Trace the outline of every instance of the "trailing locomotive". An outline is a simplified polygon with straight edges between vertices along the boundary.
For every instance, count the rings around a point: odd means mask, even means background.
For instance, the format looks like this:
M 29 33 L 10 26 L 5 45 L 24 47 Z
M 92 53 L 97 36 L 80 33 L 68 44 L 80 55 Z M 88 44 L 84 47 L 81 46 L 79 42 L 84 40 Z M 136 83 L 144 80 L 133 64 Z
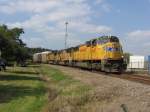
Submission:
M 58 51 L 54 51 L 48 54 L 48 62 L 54 64 L 59 64 L 64 65 L 73 66 L 90 69 L 94 69 L 103 71 L 108 72 L 124 72 L 122 71 L 126 70 L 126 65 L 124 61 L 123 54 L 122 46 L 121 45 L 118 38 L 115 36 L 104 36 L 90 40 L 83 44 L 78 46 Z

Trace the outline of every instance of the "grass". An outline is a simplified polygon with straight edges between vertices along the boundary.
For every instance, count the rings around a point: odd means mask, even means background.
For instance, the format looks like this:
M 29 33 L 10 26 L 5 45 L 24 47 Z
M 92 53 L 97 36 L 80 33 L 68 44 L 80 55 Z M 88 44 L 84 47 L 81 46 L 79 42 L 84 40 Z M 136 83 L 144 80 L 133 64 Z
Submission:
M 68 75 L 63 73 L 59 70 L 46 65 L 42 65 L 42 66 L 39 70 L 40 73 L 45 74 L 49 84 L 49 101 L 46 107 L 45 108 L 45 112 L 94 112 L 99 111 L 100 104 L 101 105 L 106 104 L 112 102 L 114 98 L 116 98 L 120 96 L 118 92 L 118 90 L 121 88 L 112 88 L 104 90 L 99 91 L 95 90 L 95 88 L 81 82 L 72 78 L 73 77 L 69 76 Z
M 42 74 L 46 74 L 47 78 L 51 79 L 50 80 L 50 82 L 49 82 L 52 86 L 61 91 L 61 95 L 67 95 L 74 94 L 79 95 L 83 94 L 91 89 L 90 87 L 80 82 L 81 81 L 76 80 L 69 76 L 61 72 L 60 70 L 52 68 L 52 67 L 50 68 L 49 66 L 45 65 L 43 65 L 40 70 L 40 71 Z
M 22 68 L 21 67 L 9 68 L 8 69 L 6 72 L 0 72 L 0 112 L 40 112 L 45 104 L 46 104 L 47 100 L 45 84 L 40 78 L 37 72 L 36 71 L 37 68 L 32 68 L 34 67 L 31 66 Z
M 67 111 L 68 106 L 71 110 L 71 111 L 75 111 L 78 107 L 78 109 L 85 105 L 87 102 L 87 94 L 91 89 L 92 88 L 82 83 L 77 80 L 75 80 L 71 77 L 70 77 L 58 70 L 53 68 L 48 65 L 35 66 L 34 64 L 34 66 L 24 67 L 25 68 L 19 67 L 9 67 L 6 72 L 0 72 L 0 112 L 56 112 L 61 111 L 63 110 L 67 112 Z
M 50 87 L 49 97 L 50 99 L 48 104 L 47 107 L 46 111 L 51 112 L 57 112 L 61 111 L 68 112 L 68 111 L 75 112 L 73 111 L 77 112 L 83 108 L 86 103 L 88 103 L 88 97 L 87 97 L 89 92 L 92 88 L 91 87 L 84 84 L 77 80 L 75 80 L 71 77 L 61 72 L 60 70 L 56 69 L 53 68 L 46 65 L 43 65 L 40 70 L 40 71 L 42 74 L 46 74 L 47 78 L 49 78 Z
M 112 99 L 112 95 L 113 97 L 118 95 L 118 93 L 110 91 L 110 92 L 101 91 L 96 93 L 93 87 L 92 87 L 72 78 L 72 77 L 66 74 L 65 74 L 59 70 L 49 66 L 50 65 L 42 65 L 38 66 L 36 65 L 32 65 L 34 66 L 24 67 L 25 68 L 18 67 L 10 68 L 5 72 L 0 72 L 0 112 L 95 112 L 101 104 L 101 102 L 110 102 L 108 101 Z

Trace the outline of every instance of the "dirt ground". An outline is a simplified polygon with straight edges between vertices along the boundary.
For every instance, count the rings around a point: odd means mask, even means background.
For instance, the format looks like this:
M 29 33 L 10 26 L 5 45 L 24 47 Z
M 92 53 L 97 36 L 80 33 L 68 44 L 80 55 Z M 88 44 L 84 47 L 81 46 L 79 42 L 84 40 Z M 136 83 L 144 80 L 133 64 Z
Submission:
M 79 80 L 84 83 L 88 85 L 93 87 L 93 90 L 91 91 L 92 97 L 93 98 L 97 99 L 97 101 L 98 103 L 93 104 L 94 108 L 93 107 L 91 111 L 98 112 L 126 112 L 124 109 L 128 110 L 127 112 L 150 112 L 150 86 L 134 82 L 113 77 L 110 77 L 106 75 L 102 75 L 99 73 L 94 73 L 87 71 L 75 68 L 61 66 L 53 65 L 49 65 L 52 67 L 59 69 L 66 74 L 71 76 L 75 79 Z M 91 98 L 91 103 L 92 101 L 92 99 Z

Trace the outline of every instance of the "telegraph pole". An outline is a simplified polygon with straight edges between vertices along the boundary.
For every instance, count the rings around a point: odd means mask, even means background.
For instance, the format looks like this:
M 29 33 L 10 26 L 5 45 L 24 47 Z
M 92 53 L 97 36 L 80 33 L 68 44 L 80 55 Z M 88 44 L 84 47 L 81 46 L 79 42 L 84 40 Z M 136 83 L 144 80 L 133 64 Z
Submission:
M 67 49 L 67 43 L 68 31 L 68 24 L 70 23 L 66 22 L 65 23 L 66 27 L 65 40 L 65 49 Z

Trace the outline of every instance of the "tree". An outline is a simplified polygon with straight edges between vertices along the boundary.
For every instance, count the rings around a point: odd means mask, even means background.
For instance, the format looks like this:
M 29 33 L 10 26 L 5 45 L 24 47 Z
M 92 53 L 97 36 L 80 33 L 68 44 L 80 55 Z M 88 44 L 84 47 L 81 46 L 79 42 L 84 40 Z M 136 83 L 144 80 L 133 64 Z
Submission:
M 27 60 L 26 59 L 28 54 L 27 50 L 26 45 L 20 38 L 20 37 L 24 32 L 25 31 L 21 28 L 19 28 L 7 29 L 9 28 L 5 25 L 1 25 L 0 28 L 0 49 L 2 53 L 2 58 L 3 58 L 9 61 L 15 61 L 19 63 L 19 62 Z

